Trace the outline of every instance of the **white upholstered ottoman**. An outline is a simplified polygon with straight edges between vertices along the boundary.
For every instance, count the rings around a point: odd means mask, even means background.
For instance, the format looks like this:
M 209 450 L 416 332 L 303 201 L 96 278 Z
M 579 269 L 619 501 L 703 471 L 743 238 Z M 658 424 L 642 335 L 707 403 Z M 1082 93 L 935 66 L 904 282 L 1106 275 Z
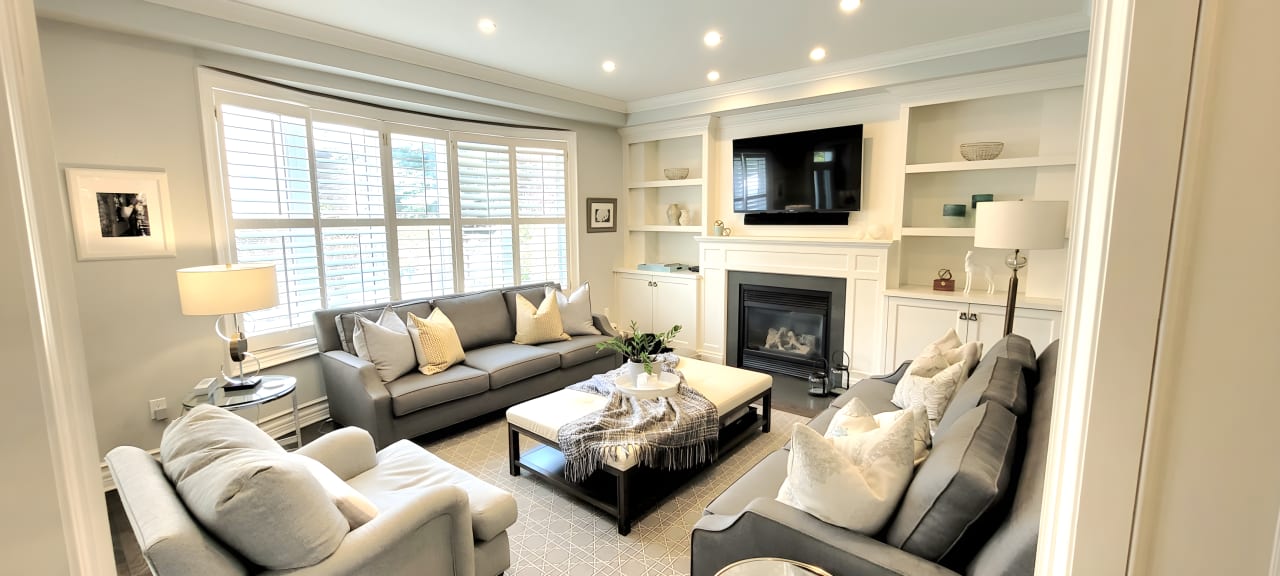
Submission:
M 562 426 L 601 409 L 607 404 L 607 397 L 589 393 L 565 389 L 508 408 L 510 474 L 517 477 L 523 469 L 545 478 L 557 486 L 617 518 L 619 534 L 629 533 L 632 522 L 701 470 L 677 471 L 661 471 L 638 467 L 636 455 L 629 453 L 616 454 L 607 464 L 603 474 L 598 473 L 583 483 L 568 482 L 563 475 L 564 458 L 558 450 L 557 439 Z M 763 434 L 770 431 L 772 377 L 767 374 L 682 357 L 677 367 L 685 376 L 687 383 L 710 401 L 718 410 L 720 431 L 719 453 L 724 453 L 749 438 L 757 427 Z M 524 454 L 520 454 L 519 439 L 522 435 L 538 442 L 539 446 Z M 758 400 L 762 403 L 758 413 L 752 404 Z

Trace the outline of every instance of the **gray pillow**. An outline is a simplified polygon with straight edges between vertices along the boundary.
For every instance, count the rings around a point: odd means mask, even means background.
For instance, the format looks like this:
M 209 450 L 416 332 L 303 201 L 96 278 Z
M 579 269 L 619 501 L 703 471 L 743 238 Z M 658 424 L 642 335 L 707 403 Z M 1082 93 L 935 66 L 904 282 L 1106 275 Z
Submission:
M 585 282 L 567 296 L 562 290 L 555 291 L 560 311 L 564 331 L 571 336 L 592 335 L 600 335 L 601 333 L 594 325 L 592 314 L 589 283 Z
M 418 364 L 412 339 L 407 327 L 391 307 L 387 305 L 376 323 L 361 316 L 357 316 L 353 341 L 358 357 L 374 364 L 380 378 L 385 384 L 417 368 Z
M 160 459 L 166 476 L 175 484 L 213 462 L 223 450 L 239 448 L 251 448 L 282 453 L 287 452 L 273 438 L 253 423 L 224 409 L 202 403 L 168 425 L 162 436 L 160 447 Z

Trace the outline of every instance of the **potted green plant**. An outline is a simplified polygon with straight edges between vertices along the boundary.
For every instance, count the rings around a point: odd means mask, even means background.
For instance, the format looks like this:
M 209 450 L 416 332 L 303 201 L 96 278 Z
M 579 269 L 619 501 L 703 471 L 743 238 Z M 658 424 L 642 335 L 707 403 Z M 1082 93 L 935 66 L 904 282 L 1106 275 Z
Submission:
M 598 350 L 609 349 L 621 354 L 627 362 L 639 364 L 645 373 L 653 374 L 653 356 L 662 353 L 672 351 L 668 344 L 683 327 L 676 325 L 663 333 L 640 333 L 634 319 L 630 324 L 629 335 L 624 333 L 596 345 Z

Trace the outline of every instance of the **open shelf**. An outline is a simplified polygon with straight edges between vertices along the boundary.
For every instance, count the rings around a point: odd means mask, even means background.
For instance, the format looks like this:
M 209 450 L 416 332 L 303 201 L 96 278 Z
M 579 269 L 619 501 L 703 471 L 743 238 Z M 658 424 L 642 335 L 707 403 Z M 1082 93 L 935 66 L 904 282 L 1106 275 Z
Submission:
M 630 228 L 631 232 L 671 232 L 698 233 L 702 231 L 702 227 L 698 225 L 638 225 Z
M 636 189 L 637 188 L 655 188 L 685 186 L 701 186 L 705 181 L 701 178 L 690 178 L 678 180 L 654 180 L 628 183 L 628 188 Z
M 971 227 L 903 227 L 900 232 L 904 236 L 952 237 L 973 237 L 975 233 L 975 229 Z
M 909 174 L 916 173 L 925 173 L 963 171 L 1005 169 L 1046 167 L 1053 166 L 1072 166 L 1077 162 L 1073 156 L 1038 156 L 1032 157 L 995 159 L 982 161 L 960 161 L 914 164 L 905 165 L 905 172 Z

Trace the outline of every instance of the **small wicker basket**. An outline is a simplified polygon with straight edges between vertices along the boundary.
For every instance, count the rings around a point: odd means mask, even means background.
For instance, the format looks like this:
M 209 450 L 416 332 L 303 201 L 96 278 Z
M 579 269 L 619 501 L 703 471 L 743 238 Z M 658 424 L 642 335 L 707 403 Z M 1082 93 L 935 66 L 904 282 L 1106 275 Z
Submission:
M 669 180 L 681 180 L 688 177 L 690 170 L 689 168 L 667 168 L 663 170 L 665 178 Z
M 1002 153 L 1004 142 L 973 142 L 971 143 L 964 143 L 960 145 L 961 156 L 968 161 L 990 160 L 995 159 Z

